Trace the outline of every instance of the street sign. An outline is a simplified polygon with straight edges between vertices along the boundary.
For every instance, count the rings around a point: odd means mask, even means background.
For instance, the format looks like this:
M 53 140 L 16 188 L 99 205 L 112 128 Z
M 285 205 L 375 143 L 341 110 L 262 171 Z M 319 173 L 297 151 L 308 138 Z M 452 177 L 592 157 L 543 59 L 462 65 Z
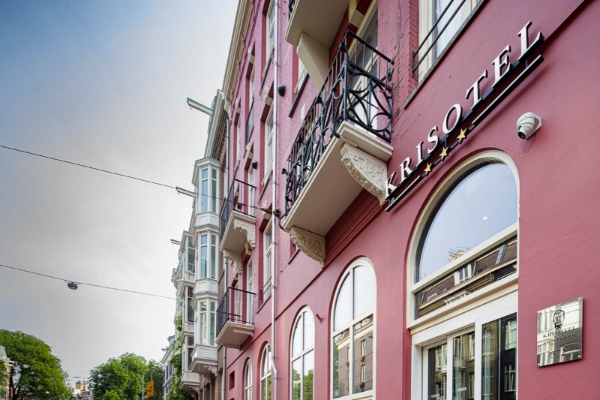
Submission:
M 154 396 L 154 382 L 153 380 L 146 383 L 146 397 L 149 398 Z

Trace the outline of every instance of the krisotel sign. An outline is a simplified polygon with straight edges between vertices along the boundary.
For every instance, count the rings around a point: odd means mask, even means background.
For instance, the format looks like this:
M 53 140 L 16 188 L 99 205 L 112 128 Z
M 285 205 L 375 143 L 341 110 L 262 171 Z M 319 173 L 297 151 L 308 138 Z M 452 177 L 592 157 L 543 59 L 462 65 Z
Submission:
M 430 129 L 426 139 L 427 146 L 423 140 L 416 145 L 416 164 L 411 157 L 407 157 L 400 165 L 400 177 L 399 182 L 395 183 L 397 172 L 393 173 L 386 182 L 386 189 L 388 204 L 386 211 L 390 211 L 399 202 L 458 146 L 462 143 L 475 128 L 522 82 L 543 62 L 543 57 L 539 55 L 530 61 L 529 59 L 545 40 L 542 33 L 538 32 L 533 42 L 529 44 L 529 28 L 533 23 L 529 21 L 518 33 L 520 40 L 520 55 L 514 63 L 510 63 L 511 46 L 507 45 L 492 62 L 494 77 L 494 82 L 488 91 L 481 97 L 480 92 L 481 83 L 488 78 L 488 69 L 484 70 L 480 77 L 466 91 L 466 99 L 472 98 L 473 103 L 471 108 L 465 115 L 460 104 L 454 104 L 446 113 L 442 121 L 442 131 L 444 136 L 440 138 L 438 134 L 439 130 L 437 125 Z

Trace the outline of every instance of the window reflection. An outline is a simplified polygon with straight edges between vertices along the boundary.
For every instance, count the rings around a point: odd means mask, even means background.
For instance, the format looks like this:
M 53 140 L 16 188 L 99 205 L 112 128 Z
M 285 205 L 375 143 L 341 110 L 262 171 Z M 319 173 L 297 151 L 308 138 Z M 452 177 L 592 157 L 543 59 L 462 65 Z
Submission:
M 453 338 L 453 400 L 459 400 L 474 399 L 474 393 L 475 344 L 475 333 L 472 332 Z
M 443 344 L 429 350 L 429 394 L 428 398 L 433 399 L 445 398 L 447 391 L 447 344 Z
M 494 163 L 482 166 L 466 174 L 450 191 L 433 214 L 428 223 L 428 227 L 420 245 L 416 281 L 419 281 L 511 225 L 517 221 L 517 187 L 513 173 L 507 165 L 500 163 Z

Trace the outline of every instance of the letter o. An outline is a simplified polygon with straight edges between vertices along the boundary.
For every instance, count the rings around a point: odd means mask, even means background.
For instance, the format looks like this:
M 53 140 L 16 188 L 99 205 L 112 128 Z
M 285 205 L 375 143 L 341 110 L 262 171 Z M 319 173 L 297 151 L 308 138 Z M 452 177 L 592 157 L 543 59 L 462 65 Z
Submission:
M 462 107 L 458 104 L 454 104 L 448 111 L 444 119 L 443 124 L 443 131 L 445 134 L 449 134 L 450 132 L 454 131 L 460 122 L 462 118 Z M 448 120 L 454 109 L 455 111 L 456 109 L 456 118 L 455 122 L 451 128 L 448 128 Z

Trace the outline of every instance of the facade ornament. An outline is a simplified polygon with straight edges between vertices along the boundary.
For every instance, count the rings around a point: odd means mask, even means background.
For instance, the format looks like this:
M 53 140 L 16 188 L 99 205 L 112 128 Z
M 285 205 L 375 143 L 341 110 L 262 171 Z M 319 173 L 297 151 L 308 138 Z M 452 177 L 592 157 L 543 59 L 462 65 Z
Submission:
M 225 249 L 223 249 L 223 256 L 233 261 L 234 264 L 233 269 L 233 277 L 236 277 L 242 270 L 242 259 L 241 254 Z
M 379 159 L 370 155 L 359 149 L 348 144 L 344 144 L 341 150 L 342 162 L 352 177 L 365 189 L 378 198 L 380 205 L 384 203 L 386 198 L 385 185 L 387 178 L 387 164 Z
M 322 269 L 324 266 L 326 248 L 325 246 L 326 242 L 324 237 L 305 230 L 293 225 L 290 231 L 292 241 L 300 250 L 311 258 L 319 262 Z
M 249 221 L 243 220 L 237 217 L 233 222 L 233 228 L 245 234 L 247 243 L 250 245 L 251 249 L 255 249 L 255 227 L 254 223 Z

